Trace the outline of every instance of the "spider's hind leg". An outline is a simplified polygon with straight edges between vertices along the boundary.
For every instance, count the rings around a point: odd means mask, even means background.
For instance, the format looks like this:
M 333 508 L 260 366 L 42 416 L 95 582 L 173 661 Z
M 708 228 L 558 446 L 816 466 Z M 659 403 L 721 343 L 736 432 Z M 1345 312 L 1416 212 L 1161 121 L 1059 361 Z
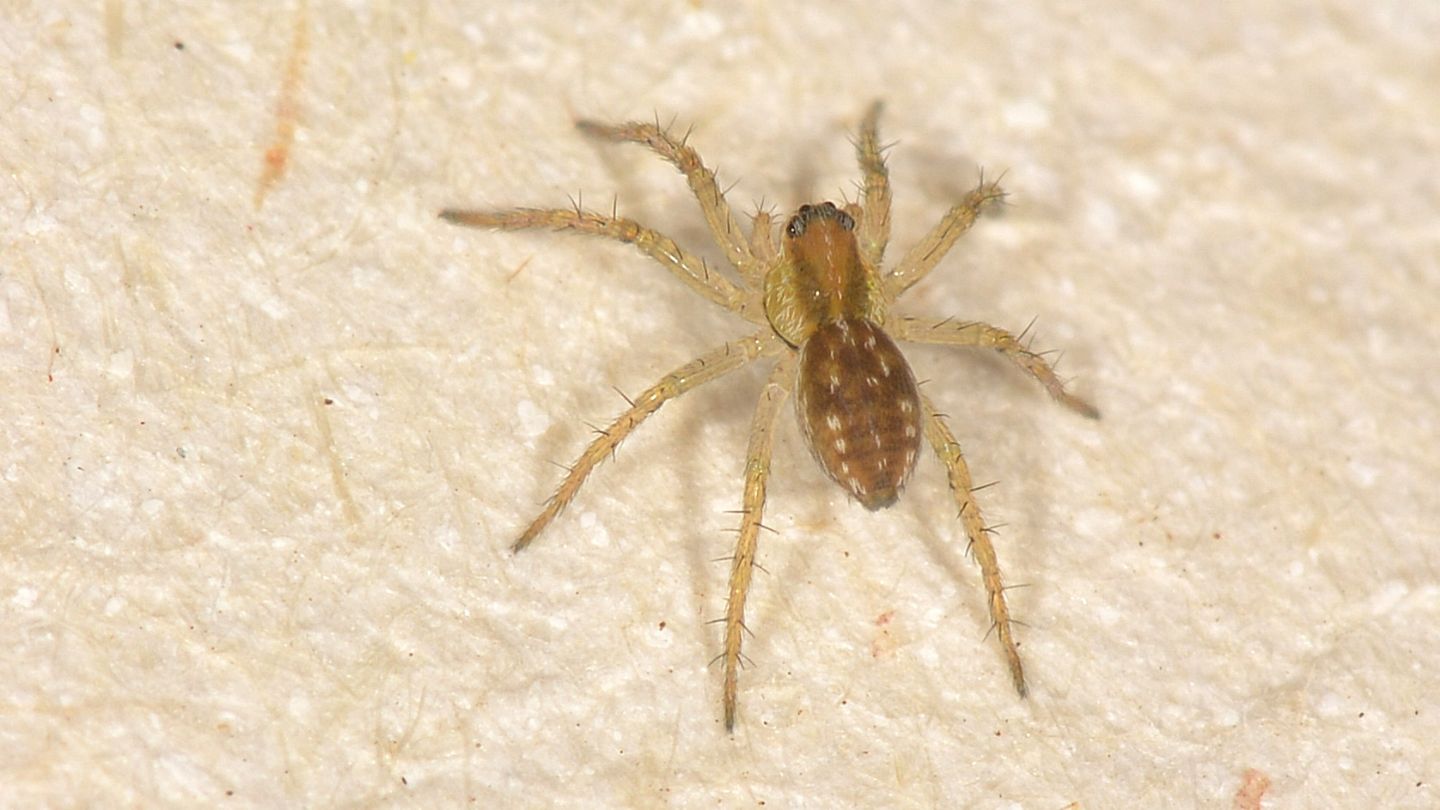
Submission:
M 778 339 L 763 333 L 728 343 L 684 365 L 667 375 L 636 398 L 628 409 L 597 435 L 575 463 L 541 512 L 512 545 L 512 552 L 519 552 L 529 545 L 572 501 L 590 474 L 600 463 L 613 454 L 620 443 L 665 403 L 695 388 L 724 376 L 742 367 L 763 354 L 777 350 Z
M 753 575 L 758 535 L 761 528 L 769 475 L 773 433 L 777 416 L 793 382 L 796 354 L 787 354 L 774 368 L 763 390 L 752 421 L 747 457 L 741 528 L 732 564 L 724 625 L 723 672 L 723 710 L 726 729 L 733 732 L 737 708 L 738 676 L 744 631 L 744 610 Z
M 1012 631 L 1012 621 L 1004 593 L 1004 587 L 996 551 L 972 494 L 974 489 L 970 473 L 959 444 L 929 398 L 921 395 L 925 419 L 925 436 L 946 468 L 949 484 L 959 508 L 960 518 L 969 542 L 969 549 L 979 565 L 987 595 L 992 625 L 1004 653 L 1015 689 L 1023 697 L 1027 692 L 1024 671 Z

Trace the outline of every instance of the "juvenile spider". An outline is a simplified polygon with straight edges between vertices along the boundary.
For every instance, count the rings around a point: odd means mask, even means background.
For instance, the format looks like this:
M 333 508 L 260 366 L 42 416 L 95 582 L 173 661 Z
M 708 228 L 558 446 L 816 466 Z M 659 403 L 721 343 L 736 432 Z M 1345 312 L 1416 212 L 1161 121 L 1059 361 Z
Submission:
M 801 206 L 786 224 L 777 245 L 768 212 L 755 213 L 746 240 L 713 175 L 691 147 L 656 124 L 632 122 L 614 126 L 582 121 L 578 128 L 602 139 L 643 143 L 683 173 L 702 210 L 714 240 L 738 273 L 738 280 L 711 271 L 704 262 L 667 237 L 632 220 L 581 209 L 443 210 L 439 217 L 460 225 L 508 230 L 543 229 L 569 231 L 631 243 L 703 297 L 759 327 L 752 335 L 726 343 L 671 372 L 645 391 L 584 450 L 548 503 L 511 546 L 516 553 L 530 544 L 573 499 L 591 472 L 635 429 L 666 402 L 762 358 L 779 358 L 762 390 L 750 430 L 739 538 L 732 561 L 724 623 L 723 712 L 726 729 L 734 729 L 745 603 L 751 583 L 769 473 L 773 431 L 782 403 L 794 387 L 799 423 L 807 445 L 826 474 L 869 510 L 894 504 L 914 466 L 923 436 L 945 466 L 971 552 L 980 565 L 993 625 L 1018 693 L 1024 696 L 1026 687 L 995 549 L 973 496 L 972 480 L 958 442 L 916 380 L 894 340 L 995 349 L 1034 378 L 1061 404 L 1091 419 L 1099 416 L 1094 406 L 1066 392 L 1049 364 L 1008 332 L 982 323 L 890 316 L 890 305 L 931 271 L 987 205 L 1005 196 L 996 183 L 983 181 L 945 214 L 939 223 L 888 272 L 881 269 L 890 231 L 891 190 L 877 131 L 881 104 L 875 103 L 863 121 L 856 147 L 863 178 L 863 203 L 838 207 L 829 202 Z

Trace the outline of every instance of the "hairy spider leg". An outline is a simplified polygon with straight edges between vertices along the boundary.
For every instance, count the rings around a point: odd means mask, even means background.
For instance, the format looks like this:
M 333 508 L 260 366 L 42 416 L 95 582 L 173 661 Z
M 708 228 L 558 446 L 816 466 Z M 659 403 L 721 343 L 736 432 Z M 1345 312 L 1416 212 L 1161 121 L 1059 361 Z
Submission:
M 897 339 L 916 343 L 987 348 L 998 351 L 1041 384 L 1058 403 L 1083 416 L 1093 419 L 1100 418 L 1100 412 L 1093 404 L 1066 391 L 1062 382 L 1042 356 L 1026 348 L 1020 340 L 1007 331 L 979 322 L 962 322 L 950 320 L 931 322 L 912 317 L 904 317 L 892 322 L 891 327 Z
M 771 334 L 758 333 L 749 337 L 727 343 L 671 372 L 636 398 L 631 406 L 598 435 L 579 457 L 542 511 L 511 546 L 513 552 L 519 552 L 529 545 L 573 499 L 592 471 L 617 448 L 628 435 L 666 402 L 700 386 L 725 376 L 763 355 L 777 353 L 783 344 Z
M 696 151 L 687 144 L 685 138 L 677 139 L 656 123 L 631 122 L 615 125 L 583 120 L 576 124 L 585 133 L 608 140 L 644 144 L 683 173 L 692 192 L 697 199 L 714 240 L 751 288 L 757 288 L 762 284 L 766 267 L 757 261 L 726 200 L 716 181 L 714 172 L 705 166 Z
M 890 237 L 891 187 L 881 145 L 878 140 L 878 120 L 884 105 L 878 101 L 872 104 L 863 120 L 856 146 L 857 157 L 863 176 L 863 205 L 858 217 L 857 239 L 863 257 L 870 267 L 878 271 L 882 264 L 884 253 Z
M 568 231 L 584 235 L 599 236 L 632 245 L 662 265 L 690 288 L 708 300 L 763 324 L 763 312 L 757 318 L 746 315 L 746 301 L 754 296 L 739 288 L 722 275 L 712 272 L 702 260 L 682 248 L 670 238 L 633 220 L 603 215 L 578 208 L 570 209 L 543 209 L 521 208 L 494 211 L 447 209 L 440 212 L 439 217 L 451 223 L 472 227 L 511 231 L 524 230 Z
M 1003 200 L 1005 193 L 996 182 L 985 182 L 982 177 L 981 183 L 950 209 L 923 239 L 909 250 L 886 276 L 884 282 L 884 293 L 886 300 L 892 301 L 925 277 L 948 252 L 959 238 L 972 226 L 984 207 L 991 203 Z
M 773 216 L 767 211 L 759 210 L 752 217 L 750 241 L 751 249 L 757 260 L 763 267 L 769 268 L 780 258 L 774 238 L 773 227 Z
M 974 500 L 972 479 L 960 446 L 929 398 L 922 394 L 921 399 L 925 417 L 925 436 L 945 467 L 950 488 L 959 508 L 959 514 L 969 542 L 969 549 L 980 566 L 983 582 L 987 593 L 992 624 L 1007 661 L 1014 687 L 1023 698 L 1027 693 L 1022 663 L 1013 637 L 1010 614 L 1005 598 L 998 558 L 977 504 Z
M 733 732 L 737 709 L 738 671 L 740 665 L 745 603 L 751 585 L 759 532 L 761 528 L 770 469 L 773 434 L 779 412 L 794 379 L 797 355 L 789 352 L 776 364 L 761 394 L 752 421 L 746 466 L 741 527 L 732 563 L 726 612 L 723 657 L 723 702 L 724 720 L 727 731 Z

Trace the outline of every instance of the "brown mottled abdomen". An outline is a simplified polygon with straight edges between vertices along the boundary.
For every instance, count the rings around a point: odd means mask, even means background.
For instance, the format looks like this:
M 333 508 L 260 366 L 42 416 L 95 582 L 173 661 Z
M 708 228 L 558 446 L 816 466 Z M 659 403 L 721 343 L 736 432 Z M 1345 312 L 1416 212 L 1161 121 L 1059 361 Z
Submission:
M 871 511 L 894 503 L 914 465 L 920 445 L 922 429 L 919 396 L 914 376 L 894 341 L 876 325 L 863 319 L 842 319 L 821 324 L 802 345 L 796 390 L 797 410 L 803 432 L 812 452 L 826 474 Z

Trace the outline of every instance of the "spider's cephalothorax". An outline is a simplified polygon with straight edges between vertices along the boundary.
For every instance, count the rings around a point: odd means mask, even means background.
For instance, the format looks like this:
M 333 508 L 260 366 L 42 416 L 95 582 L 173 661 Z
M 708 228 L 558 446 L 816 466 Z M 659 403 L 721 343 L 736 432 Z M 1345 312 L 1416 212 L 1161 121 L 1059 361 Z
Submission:
M 918 389 L 908 364 L 893 340 L 883 331 L 884 305 L 878 274 L 862 260 L 854 232 L 854 217 L 829 202 L 802 206 L 786 225 L 780 259 L 766 277 L 765 301 L 768 320 L 787 342 L 801 351 L 795 387 L 797 413 L 807 444 L 825 473 L 871 511 L 893 504 L 912 469 L 921 443 L 921 412 Z
M 890 183 L 878 138 L 878 103 L 865 118 L 856 147 L 863 175 L 863 203 L 839 208 L 830 202 L 803 206 L 787 223 L 778 247 L 773 241 L 769 213 L 756 213 L 747 240 L 714 178 L 691 147 L 656 124 L 635 122 L 613 126 L 581 121 L 580 129 L 606 139 L 644 143 L 686 175 L 714 239 L 736 271 L 735 279 L 711 271 L 706 263 L 664 235 L 628 219 L 580 209 L 444 210 L 440 217 L 457 224 L 509 230 L 536 229 L 566 230 L 633 244 L 701 296 L 749 321 L 758 331 L 726 343 L 672 371 L 641 394 L 588 445 L 542 511 L 511 546 L 516 552 L 528 546 L 572 500 L 592 471 L 664 403 L 766 356 L 777 361 L 762 391 L 751 423 L 739 536 L 731 562 L 722 654 L 724 723 L 734 730 L 746 601 L 752 580 L 769 476 L 773 429 L 784 399 L 795 389 L 799 419 L 810 449 L 827 474 L 870 510 L 893 504 L 914 465 L 923 436 L 943 464 L 974 559 L 980 567 L 993 628 L 1019 694 L 1027 691 L 994 545 L 974 498 L 970 471 L 945 420 L 919 389 L 894 340 L 995 349 L 1042 384 L 1057 401 L 1084 416 L 1099 416 L 1093 406 L 1067 392 L 1049 364 L 1008 332 L 979 322 L 888 317 L 889 305 L 934 268 L 986 205 L 1004 197 L 997 184 L 984 182 L 951 208 L 929 234 L 888 271 L 881 270 L 890 230 Z

